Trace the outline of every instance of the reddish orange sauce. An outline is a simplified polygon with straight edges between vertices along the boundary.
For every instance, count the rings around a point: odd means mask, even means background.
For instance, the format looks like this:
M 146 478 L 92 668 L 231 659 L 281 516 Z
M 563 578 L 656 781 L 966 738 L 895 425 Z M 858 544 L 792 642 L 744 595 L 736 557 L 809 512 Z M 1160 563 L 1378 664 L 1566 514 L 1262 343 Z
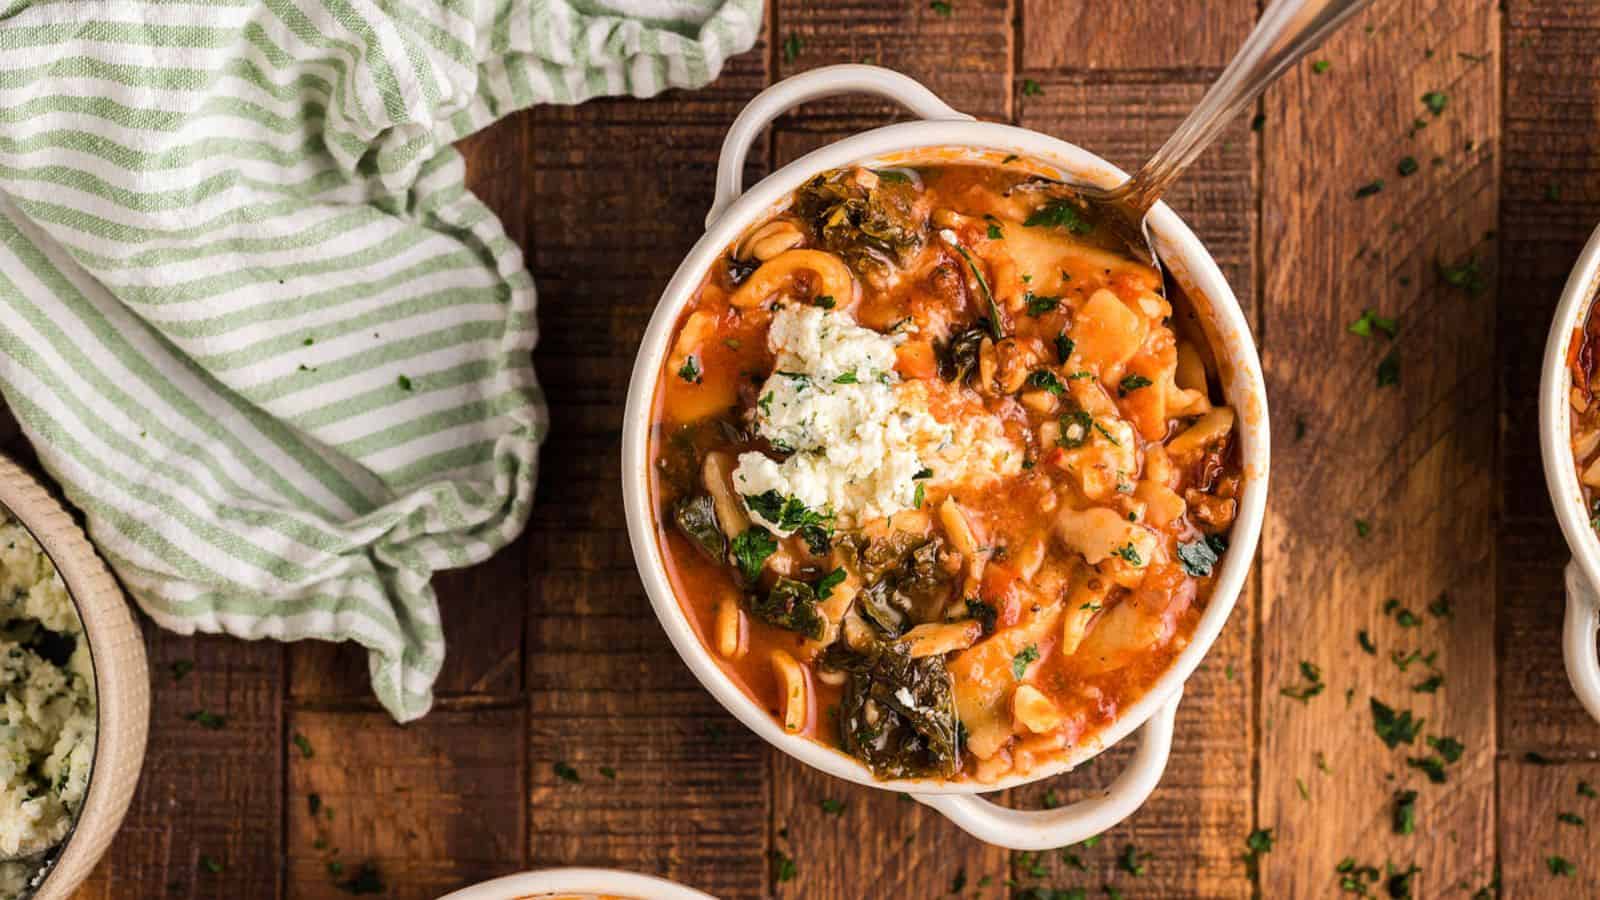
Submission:
M 670 582 L 689 619 L 730 677 L 781 721 L 795 719 L 771 655 L 784 650 L 804 674 L 800 734 L 840 747 L 838 673 L 827 669 L 819 642 L 751 614 L 750 597 L 769 589 L 778 572 L 812 584 L 831 572 L 871 585 L 863 548 L 914 539 L 939 548 L 924 585 L 949 577 L 948 595 L 902 636 L 866 629 L 899 651 L 917 653 L 915 635 L 968 634 L 937 655 L 950 680 L 963 736 L 955 771 L 942 777 L 991 780 L 1049 762 L 1112 721 L 1162 675 L 1189 640 L 1211 594 L 1216 562 L 1234 515 L 1241 477 L 1232 411 L 1220 405 L 1214 362 L 1191 309 L 1165 289 L 1158 274 L 1128 259 L 1062 188 L 1001 167 L 936 164 L 888 174 L 856 170 L 830 174 L 862 210 L 889 209 L 908 245 L 862 252 L 803 199 L 748 234 L 713 267 L 680 319 L 655 391 L 651 452 L 657 531 Z M 831 549 L 820 553 L 798 535 L 778 538 L 778 550 L 756 583 L 743 582 L 727 556 L 716 560 L 674 524 L 674 505 L 708 490 L 707 459 L 759 452 L 780 461 L 786 454 L 760 435 L 758 395 L 775 366 L 767 332 L 776 311 L 789 304 L 816 304 L 873 331 L 906 335 L 895 349 L 894 377 L 940 422 L 978 427 L 1002 462 L 928 480 L 917 506 L 873 522 L 835 516 Z M 822 250 L 846 261 L 853 284 L 848 297 L 825 295 L 828 273 L 801 269 L 751 306 L 739 288 L 801 250 Z M 971 530 L 974 548 L 966 553 L 946 518 L 946 498 Z M 737 607 L 738 653 L 715 652 L 727 617 Z M 969 371 L 953 371 L 963 337 L 974 350 Z M 833 622 L 832 640 L 847 643 L 861 628 Z M 940 458 L 931 471 L 961 471 L 961 462 Z M 842 617 L 862 616 L 860 596 Z

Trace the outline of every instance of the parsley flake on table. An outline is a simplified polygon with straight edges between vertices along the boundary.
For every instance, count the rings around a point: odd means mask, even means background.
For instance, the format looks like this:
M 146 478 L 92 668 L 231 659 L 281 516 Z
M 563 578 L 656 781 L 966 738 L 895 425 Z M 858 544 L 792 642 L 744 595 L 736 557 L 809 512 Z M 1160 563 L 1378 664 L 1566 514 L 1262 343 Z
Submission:
M 610 766 L 600 766 L 598 769 L 599 773 L 604 777 L 609 780 L 615 781 L 618 777 L 618 773 L 616 769 Z
M 226 716 L 203 710 L 197 710 L 189 713 L 184 717 L 189 721 L 194 722 L 202 727 L 212 730 L 222 729 L 226 724 Z
M 555 775 L 559 778 L 570 783 L 576 784 L 581 783 L 581 777 L 575 768 L 569 764 L 563 761 L 558 761 L 553 764 L 552 768 Z
M 1241 858 L 1245 864 L 1247 876 L 1252 880 L 1256 880 L 1259 875 L 1259 864 L 1260 856 L 1271 851 L 1274 843 L 1274 837 L 1271 829 L 1259 829 L 1250 833 L 1245 840 L 1247 851 Z
M 1400 362 L 1397 351 L 1391 350 L 1379 363 L 1376 370 L 1377 387 L 1400 385 Z
M 1423 725 L 1425 720 L 1415 719 L 1410 710 L 1398 712 L 1373 696 L 1370 700 L 1374 731 L 1389 749 L 1395 749 L 1400 743 L 1413 744 Z
M 1325 73 L 1331 69 L 1332 64 L 1330 60 L 1322 59 L 1313 62 L 1311 68 L 1313 73 L 1320 75 Z
M 1416 802 L 1418 795 L 1416 791 L 1410 790 L 1395 791 L 1393 800 L 1394 804 L 1392 819 L 1393 830 L 1395 834 L 1404 835 L 1410 835 L 1415 832 L 1416 822 Z
M 1436 91 L 1431 91 L 1424 93 L 1421 97 L 1421 101 L 1426 108 L 1435 116 L 1441 115 L 1448 103 L 1448 95 L 1442 92 Z
M 1398 326 L 1396 318 L 1380 316 L 1371 309 L 1365 309 L 1361 316 L 1347 325 L 1347 332 L 1363 337 L 1371 337 L 1376 331 L 1392 339 L 1397 335 Z
M 200 856 L 200 865 L 208 872 L 214 874 L 221 873 L 224 869 L 223 864 L 215 858 L 208 855 Z
M 775 880 L 779 883 L 783 883 L 793 880 L 797 874 L 797 868 L 795 860 L 781 850 L 773 849 L 769 855 L 773 865 L 773 872 Z
M 1465 291 L 1469 296 L 1476 296 L 1481 294 L 1488 288 L 1479 264 L 1474 258 L 1469 257 L 1466 261 L 1453 265 L 1446 265 L 1439 261 L 1436 266 L 1441 279 L 1448 285 Z
M 1042 87 L 1036 80 L 1029 78 L 1025 78 L 1022 83 L 1021 92 L 1023 96 L 1039 96 L 1044 93 Z
M 292 741 L 300 752 L 303 758 L 312 758 L 314 755 L 314 750 L 308 738 L 302 734 L 297 732 L 292 735 Z
M 180 659 L 173 661 L 170 665 L 170 670 L 174 681 L 181 681 L 194 669 L 195 665 L 194 661 L 189 659 Z
M 951 3 L 946 0 L 932 0 L 929 7 L 937 14 L 947 18 L 951 16 L 953 11 L 953 7 Z
M 1151 857 L 1151 853 L 1138 851 L 1133 843 L 1127 843 L 1117 858 L 1117 865 L 1120 870 L 1137 877 L 1146 873 L 1146 867 L 1144 861 Z
M 1376 655 L 1376 646 L 1369 634 L 1365 629 L 1358 631 L 1358 643 L 1363 651 L 1371 655 Z
M 1384 181 L 1381 179 L 1376 179 L 1359 187 L 1354 193 L 1355 198 L 1361 199 L 1375 195 L 1381 192 L 1384 187 Z
M 1313 697 L 1322 694 L 1327 685 L 1323 682 L 1320 667 L 1310 661 L 1302 660 L 1299 664 L 1299 670 L 1303 680 L 1302 684 L 1283 687 L 1279 690 L 1283 696 L 1306 703 Z
M 845 807 L 844 802 L 833 798 L 823 798 L 819 804 L 822 811 L 826 814 L 835 816 L 839 816 L 843 814 Z
M 1557 814 L 1557 820 L 1562 823 L 1578 827 L 1586 827 L 1586 821 L 1582 816 L 1572 812 L 1561 812 Z
M 354 895 L 379 895 L 387 892 L 387 887 L 375 865 L 370 862 L 364 862 L 357 869 L 355 873 L 350 879 L 337 883 L 336 887 L 345 892 Z
M 1416 173 L 1420 167 L 1415 157 L 1409 155 L 1402 158 L 1397 165 L 1397 171 L 1400 176 L 1404 177 L 1408 177 Z
M 796 35 L 792 33 L 783 42 L 782 47 L 784 59 L 786 63 L 793 63 L 799 56 L 804 46 L 804 42 Z
M 1558 877 L 1569 877 L 1575 874 L 1576 866 L 1560 855 L 1551 855 L 1546 858 L 1547 867 L 1551 875 Z
M 1371 531 L 1370 523 L 1364 519 L 1358 518 L 1354 520 L 1354 527 L 1358 537 L 1365 538 L 1369 536 Z
M 1600 797 L 1600 793 L 1587 781 L 1581 780 L 1577 782 L 1576 793 L 1581 796 L 1593 799 Z

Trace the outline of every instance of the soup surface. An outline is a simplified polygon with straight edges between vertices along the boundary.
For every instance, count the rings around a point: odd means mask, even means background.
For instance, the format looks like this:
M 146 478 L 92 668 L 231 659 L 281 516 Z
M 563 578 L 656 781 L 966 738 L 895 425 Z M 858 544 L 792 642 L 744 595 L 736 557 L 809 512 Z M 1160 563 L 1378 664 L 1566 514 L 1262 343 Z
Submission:
M 1583 489 L 1592 527 L 1600 531 L 1600 470 L 1600 382 L 1600 334 L 1600 303 L 1591 307 L 1583 327 L 1569 343 L 1568 364 L 1572 379 L 1570 402 L 1572 408 L 1571 427 L 1572 451 Z
M 1129 258 L 1066 187 L 1012 165 L 933 164 L 835 170 L 809 180 L 777 214 L 749 231 L 716 262 L 681 317 L 656 389 L 651 453 L 658 538 L 678 601 L 727 673 L 790 730 L 838 748 L 884 779 L 913 777 L 990 782 L 1052 762 L 1108 723 L 1152 686 L 1186 644 L 1207 603 L 1241 486 L 1233 411 L 1223 404 L 1211 357 L 1192 309 L 1174 308 L 1157 272 Z

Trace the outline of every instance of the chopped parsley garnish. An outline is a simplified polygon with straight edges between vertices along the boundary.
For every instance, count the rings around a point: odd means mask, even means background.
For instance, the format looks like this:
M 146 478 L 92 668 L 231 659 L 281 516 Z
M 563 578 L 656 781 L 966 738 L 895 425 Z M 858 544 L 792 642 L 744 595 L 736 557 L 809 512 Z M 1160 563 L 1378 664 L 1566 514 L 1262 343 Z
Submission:
M 747 582 L 753 583 L 758 579 L 765 562 L 777 549 L 777 541 L 768 530 L 760 526 L 753 526 L 733 539 L 732 546 L 732 553 L 741 573 Z
M 1093 423 L 1094 429 L 1100 433 L 1106 440 L 1114 446 L 1122 446 L 1116 438 L 1107 428 L 1097 421 Z
M 1394 804 L 1392 821 L 1394 834 L 1409 835 L 1415 833 L 1417 792 L 1412 790 L 1402 790 L 1394 793 Z
M 1323 74 L 1331 68 L 1332 63 L 1329 60 L 1323 59 L 1313 62 L 1311 69 L 1314 74 Z
M 913 500 L 913 507 L 919 509 L 922 507 L 925 500 L 925 485 L 919 481 L 915 486 Z
M 1427 606 L 1428 612 L 1437 618 L 1446 619 L 1453 618 L 1453 611 L 1450 599 L 1447 594 L 1442 593 Z
M 1354 196 L 1359 199 L 1369 197 L 1380 193 L 1384 187 L 1384 181 L 1380 178 L 1359 187 L 1355 192 Z
M 1003 239 L 1003 232 L 999 225 L 992 222 L 987 225 L 986 236 L 991 240 L 999 240 Z
M 1545 858 L 1548 869 L 1553 876 L 1560 877 L 1569 877 L 1576 873 L 1576 866 L 1560 855 L 1552 855 Z
M 349 879 L 335 884 L 340 890 L 353 895 L 377 895 L 385 893 L 387 888 L 375 865 L 370 862 L 364 862 L 357 869 L 354 875 Z
M 1412 688 L 1414 692 L 1425 693 L 1436 693 L 1439 688 L 1444 685 L 1444 675 L 1436 671 L 1422 681 L 1415 684 Z
M 1035 644 L 1029 644 L 1014 656 L 1012 662 L 1012 671 L 1015 679 L 1019 681 L 1023 679 L 1029 665 L 1039 659 L 1039 652 Z
M 1049 202 L 1031 214 L 1024 222 L 1024 227 L 1064 227 L 1074 234 L 1084 235 L 1093 231 L 1094 225 L 1082 216 L 1069 199 L 1057 199 Z
M 1365 629 L 1358 632 L 1358 642 L 1362 650 L 1371 655 L 1376 655 L 1376 646 L 1369 634 Z
M 1143 564 L 1143 559 L 1131 541 L 1114 550 L 1113 553 L 1131 565 L 1135 566 L 1139 566 Z
M 1587 781 L 1581 780 L 1577 782 L 1576 791 L 1578 795 L 1593 799 L 1594 798 L 1600 797 L 1600 793 Z
M 933 11 L 939 15 L 947 18 L 951 16 L 953 11 L 952 4 L 946 0 L 932 0 L 930 7 Z
M 216 874 L 221 873 L 224 869 L 223 864 L 215 858 L 208 855 L 200 856 L 200 864 L 206 871 L 212 874 Z
M 1378 387 L 1397 385 L 1400 383 L 1400 361 L 1396 350 L 1391 350 L 1378 364 L 1376 372 Z
M 1397 335 L 1397 319 L 1390 317 L 1380 316 L 1370 309 L 1366 309 L 1359 318 L 1351 322 L 1347 327 L 1347 332 L 1363 337 L 1369 337 L 1376 331 L 1383 334 L 1392 339 Z
M 1266 121 L 1266 115 L 1263 113 L 1257 113 L 1252 119 L 1250 125 L 1251 131 L 1260 132 L 1263 128 Z
M 1408 609 L 1400 608 L 1395 617 L 1396 623 L 1402 627 L 1410 628 L 1415 627 L 1420 627 L 1422 620 Z
M 195 665 L 194 661 L 189 659 L 181 659 L 173 661 L 170 665 L 170 670 L 174 681 L 181 681 L 185 677 L 194 669 Z
M 1152 385 L 1153 383 L 1149 378 L 1138 374 L 1130 374 L 1122 378 L 1118 386 L 1118 396 L 1125 397 L 1132 392 Z
M 1220 535 L 1210 535 L 1194 541 L 1178 544 L 1177 552 L 1180 563 L 1187 574 L 1196 577 L 1205 577 L 1211 574 L 1221 555 L 1226 550 L 1226 540 Z
M 1469 296 L 1478 296 L 1488 288 L 1479 264 L 1474 258 L 1469 258 L 1464 262 L 1449 266 L 1439 263 L 1437 265 L 1438 272 L 1442 280 L 1447 284 L 1465 291 Z
M 1436 751 L 1447 763 L 1454 763 L 1460 760 L 1466 747 L 1459 740 L 1448 736 L 1427 736 L 1426 741 L 1427 745 Z
M 1370 704 L 1375 732 L 1388 748 L 1395 749 L 1400 743 L 1413 744 L 1423 725 L 1425 720 L 1414 718 L 1410 710 L 1398 712 L 1374 697 L 1370 699 Z
M 1090 414 L 1085 411 L 1078 410 L 1059 417 L 1059 431 L 1057 442 L 1062 448 L 1073 449 L 1083 446 L 1089 439 L 1091 430 L 1096 424 Z
M 689 355 L 677 372 L 678 376 L 686 382 L 694 384 L 701 383 L 703 374 L 697 359 L 694 355 Z
M 844 802 L 833 798 L 825 798 L 820 801 L 820 807 L 825 814 L 836 816 L 841 816 L 845 808 Z
M 783 883 L 793 880 L 797 875 L 797 867 L 794 860 L 781 850 L 774 849 L 770 853 L 770 857 L 773 864 L 774 879 L 779 883 Z
M 987 322 L 991 334 L 996 341 L 1004 340 L 1004 334 L 999 308 L 988 283 L 975 261 L 965 248 L 959 244 L 952 241 L 954 247 L 963 258 L 978 284 L 989 311 Z
M 792 63 L 799 57 L 805 43 L 796 35 L 792 33 L 787 36 L 782 45 L 784 59 L 786 63 Z
M 1586 827 L 1586 822 L 1584 818 L 1576 813 L 1568 812 L 1561 812 L 1556 815 L 1559 822 L 1577 827 Z
M 1120 870 L 1135 876 L 1142 876 L 1147 871 L 1143 860 L 1150 858 L 1151 854 L 1147 852 L 1138 852 L 1134 844 L 1130 843 L 1125 845 L 1117 860 L 1117 865 Z
M 1075 342 L 1066 336 L 1064 331 L 1057 335 L 1054 341 L 1059 362 L 1065 364 L 1069 359 L 1075 348 Z
M 1028 314 L 1037 317 L 1053 311 L 1059 308 L 1061 298 L 1056 296 L 1045 296 L 1037 295 L 1030 291 L 1024 293 L 1024 300 Z
M 814 587 L 818 600 L 824 600 L 831 596 L 832 590 L 846 580 L 846 572 L 841 566 L 826 574 L 816 582 Z
M 609 780 L 615 781 L 618 775 L 618 774 L 616 769 L 610 766 L 600 766 L 598 770 L 601 775 Z
M 1354 527 L 1359 538 L 1365 538 L 1369 536 L 1371 529 L 1370 523 L 1366 520 L 1358 518 L 1354 520 Z
M 1419 165 L 1414 157 L 1408 155 L 1404 157 L 1398 162 L 1397 167 L 1398 174 L 1403 177 L 1408 177 L 1419 171 Z
M 558 761 L 553 764 L 553 771 L 556 776 L 564 781 L 575 784 L 581 783 L 581 777 L 575 768 L 569 764 L 563 761 Z
M 401 390 L 409 392 L 413 390 L 413 385 L 411 379 L 407 376 L 402 374 L 397 377 L 397 385 Z
M 1302 684 L 1283 687 L 1279 692 L 1284 696 L 1304 703 L 1308 702 L 1311 698 L 1321 694 L 1326 688 L 1319 665 L 1303 659 L 1299 664 L 1299 670 L 1303 680 Z
M 858 376 L 855 369 L 841 374 L 835 378 L 833 383 L 838 384 L 859 384 Z
M 1043 89 L 1035 79 L 1027 78 L 1022 81 L 1021 92 L 1023 96 L 1038 96 L 1043 94 Z
M 1408 766 L 1422 771 L 1432 783 L 1441 784 L 1447 780 L 1443 760 L 1436 756 L 1428 757 L 1412 757 L 1407 760 Z
M 314 755 L 314 750 L 308 738 L 299 732 L 295 732 L 291 740 L 300 752 L 303 758 L 312 758 Z
M 1271 829 L 1259 829 L 1250 833 L 1245 840 L 1247 852 L 1241 856 L 1246 868 L 1247 877 L 1255 881 L 1259 876 L 1259 860 L 1261 855 L 1269 852 L 1273 849 L 1274 839 Z
M 814 305 L 824 309 L 832 309 L 837 305 L 834 297 L 830 295 L 822 295 L 817 297 L 812 301 Z
M 1047 369 L 1039 369 L 1031 373 L 1027 380 L 1028 385 L 1038 389 L 1042 389 L 1055 396 L 1060 396 L 1064 394 L 1065 388 L 1053 372 Z
M 1426 108 L 1435 116 L 1441 115 L 1448 103 L 1448 95 L 1442 92 L 1436 91 L 1431 91 L 1424 93 L 1421 97 L 1421 101 Z
M 757 405 L 762 415 L 770 417 L 771 413 L 770 405 L 773 399 L 773 393 L 769 392 L 758 399 Z
M 222 729 L 226 724 L 226 717 L 222 715 L 203 710 L 197 710 L 189 713 L 184 717 L 189 721 L 194 722 L 202 727 L 212 730 Z

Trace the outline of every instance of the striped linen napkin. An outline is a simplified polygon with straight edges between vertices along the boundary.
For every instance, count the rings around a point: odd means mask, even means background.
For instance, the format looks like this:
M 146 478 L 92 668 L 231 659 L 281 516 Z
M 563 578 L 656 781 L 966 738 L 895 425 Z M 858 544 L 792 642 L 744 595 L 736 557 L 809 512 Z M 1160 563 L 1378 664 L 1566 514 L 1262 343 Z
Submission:
M 199 0 L 0 3 L 0 392 L 48 468 L 87 519 L 90 534 L 143 609 L 163 627 L 253 638 L 354 640 L 368 648 L 374 693 L 401 722 L 426 713 L 445 649 L 431 573 L 481 561 L 518 535 L 528 516 L 546 415 L 529 356 L 537 338 L 534 285 L 496 217 L 464 188 L 462 160 L 449 144 L 512 111 L 539 102 L 574 103 L 603 94 L 651 95 L 667 87 L 699 87 L 756 39 L 762 0 Z

